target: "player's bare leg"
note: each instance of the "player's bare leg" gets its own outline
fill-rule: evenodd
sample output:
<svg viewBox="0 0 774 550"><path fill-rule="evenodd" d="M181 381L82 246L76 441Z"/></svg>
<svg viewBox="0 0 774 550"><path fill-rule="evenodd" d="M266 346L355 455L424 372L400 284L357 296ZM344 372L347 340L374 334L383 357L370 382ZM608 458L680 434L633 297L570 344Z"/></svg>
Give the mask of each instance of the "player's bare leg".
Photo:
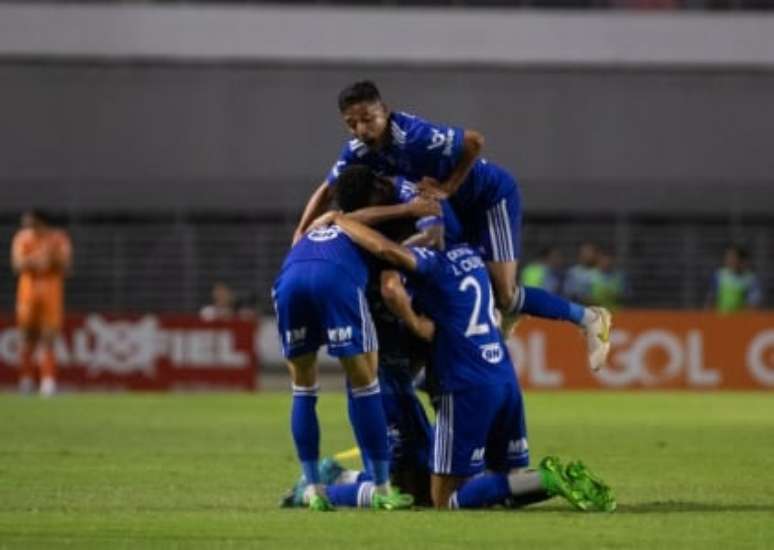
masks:
<svg viewBox="0 0 774 550"><path fill-rule="evenodd" d="M340 361L344 369L348 379L353 389L364 387L374 383L377 379L378 357L377 352L368 352L350 357L341 357Z"/></svg>
<svg viewBox="0 0 774 550"><path fill-rule="evenodd" d="M437 509L446 509L452 507L450 500L452 496L465 482L467 478L450 475L442 474L432 474L431 479L431 495L433 506Z"/></svg>
<svg viewBox="0 0 774 550"><path fill-rule="evenodd" d="M20 356L19 361L20 365L19 382L19 392L25 394L31 394L34 388L35 378L35 353L40 337L39 331L26 328L21 330L22 340L20 348Z"/></svg>
<svg viewBox="0 0 774 550"><path fill-rule="evenodd" d="M44 397L52 397L56 392L56 360L54 350L54 345L58 332L54 330L47 329L43 331L40 342L42 350L40 391L40 395Z"/></svg>
<svg viewBox="0 0 774 550"><path fill-rule="evenodd" d="M501 314L501 333L507 339L518 320L520 304L523 300L516 281L516 276L518 268L518 261L499 262L491 261L486 263L492 284L497 308Z"/></svg>

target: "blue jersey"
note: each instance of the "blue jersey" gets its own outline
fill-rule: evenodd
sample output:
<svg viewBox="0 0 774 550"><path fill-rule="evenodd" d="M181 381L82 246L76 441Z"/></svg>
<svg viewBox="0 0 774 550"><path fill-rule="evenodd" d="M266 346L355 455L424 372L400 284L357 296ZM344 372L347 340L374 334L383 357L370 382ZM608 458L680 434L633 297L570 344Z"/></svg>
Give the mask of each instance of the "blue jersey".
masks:
<svg viewBox="0 0 774 550"><path fill-rule="evenodd" d="M440 202L442 211L440 216L428 216L419 219L416 224L416 228L421 231L435 225L443 225L444 231L444 240L447 246L460 243L463 239L462 227L454 210L446 199ZM394 181L396 192L396 199L402 203L409 203L417 197L418 192L415 184L402 177L397 177Z"/></svg>
<svg viewBox="0 0 774 550"><path fill-rule="evenodd" d="M494 300L487 270L483 260L467 245L462 244L441 252L418 247L411 247L417 261L417 269L410 277L416 303L435 323L435 333L432 356L433 374L442 392L456 391L472 387L499 384L514 380L514 369L495 319Z"/></svg>
<svg viewBox="0 0 774 550"><path fill-rule="evenodd" d="M457 165L462 155L464 129L434 124L420 118L401 112L393 112L390 116L389 125L391 139L385 147L377 151L372 151L360 140L352 139L343 148L338 159L327 176L327 183L333 186L342 168L351 165L367 165L378 174L388 176L401 175L412 181L418 181L424 177L431 177L439 181L445 181ZM462 211L466 208L485 208L492 205L512 191L515 181L503 168L478 158L465 181L455 195L454 202Z"/></svg>
<svg viewBox="0 0 774 550"><path fill-rule="evenodd" d="M338 225L316 229L308 233L294 245L284 260L281 271L285 270L290 265L298 262L322 260L333 263L340 267L342 271L348 273L356 285L365 288L368 280L369 268L369 261L362 251L343 231Z"/></svg>

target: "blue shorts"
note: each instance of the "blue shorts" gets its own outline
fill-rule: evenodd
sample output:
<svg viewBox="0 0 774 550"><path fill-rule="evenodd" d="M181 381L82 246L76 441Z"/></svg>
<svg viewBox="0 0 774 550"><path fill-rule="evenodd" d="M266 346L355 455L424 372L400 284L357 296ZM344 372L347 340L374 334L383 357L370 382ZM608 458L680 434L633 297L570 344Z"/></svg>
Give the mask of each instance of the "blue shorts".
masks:
<svg viewBox="0 0 774 550"><path fill-rule="evenodd" d="M383 404L388 426L388 438L391 455L391 461L390 468L391 472L419 471L427 472L433 438L433 429L411 383L399 379L380 367L379 377Z"/></svg>
<svg viewBox="0 0 774 550"><path fill-rule="evenodd" d="M471 221L469 242L479 253L484 261L507 262L518 260L521 250L521 232L522 218L520 193L518 188L515 184L509 194L487 207L485 211L478 213Z"/></svg>
<svg viewBox="0 0 774 550"><path fill-rule="evenodd" d="M290 358L318 351L321 345L326 344L330 355L340 357L347 357L378 350L377 337L363 288L335 263L322 260L311 260L291 264L285 268L275 283L272 291L281 345L285 357Z"/></svg>
<svg viewBox="0 0 774 550"><path fill-rule="evenodd" d="M464 240L474 248L485 261L509 262L518 260L521 250L521 235L522 213L520 190L516 179L506 170L496 165L487 163L477 163L471 171L465 183L450 200L463 226Z"/></svg>
<svg viewBox="0 0 774 550"><path fill-rule="evenodd" d="M462 477L470 477L487 469L498 472L506 472L514 468L528 467L529 458L523 400L518 384L514 381L502 385L478 387L440 394L431 465L432 473Z"/></svg>

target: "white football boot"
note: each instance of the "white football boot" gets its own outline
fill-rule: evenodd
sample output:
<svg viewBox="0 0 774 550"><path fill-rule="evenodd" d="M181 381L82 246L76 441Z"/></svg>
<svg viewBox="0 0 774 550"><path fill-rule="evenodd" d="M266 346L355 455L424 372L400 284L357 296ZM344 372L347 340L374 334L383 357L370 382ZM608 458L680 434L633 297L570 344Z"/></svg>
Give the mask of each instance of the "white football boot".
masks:
<svg viewBox="0 0 774 550"><path fill-rule="evenodd" d="M582 326L584 332L586 337L589 365L593 371L597 371L606 364L607 359L610 349L610 333L612 321L612 317L610 311L602 307L587 307Z"/></svg>

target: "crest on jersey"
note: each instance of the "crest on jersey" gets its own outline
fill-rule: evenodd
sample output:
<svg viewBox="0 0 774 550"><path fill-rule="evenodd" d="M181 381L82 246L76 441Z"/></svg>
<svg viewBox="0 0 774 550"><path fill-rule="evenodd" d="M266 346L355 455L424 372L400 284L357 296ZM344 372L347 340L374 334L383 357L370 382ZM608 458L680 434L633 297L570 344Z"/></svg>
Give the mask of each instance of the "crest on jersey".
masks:
<svg viewBox="0 0 774 550"><path fill-rule="evenodd" d="M338 237L342 231L340 227L336 225L334 225L327 227L317 228L308 233L307 236L311 241L318 242L322 242L332 240Z"/></svg>

